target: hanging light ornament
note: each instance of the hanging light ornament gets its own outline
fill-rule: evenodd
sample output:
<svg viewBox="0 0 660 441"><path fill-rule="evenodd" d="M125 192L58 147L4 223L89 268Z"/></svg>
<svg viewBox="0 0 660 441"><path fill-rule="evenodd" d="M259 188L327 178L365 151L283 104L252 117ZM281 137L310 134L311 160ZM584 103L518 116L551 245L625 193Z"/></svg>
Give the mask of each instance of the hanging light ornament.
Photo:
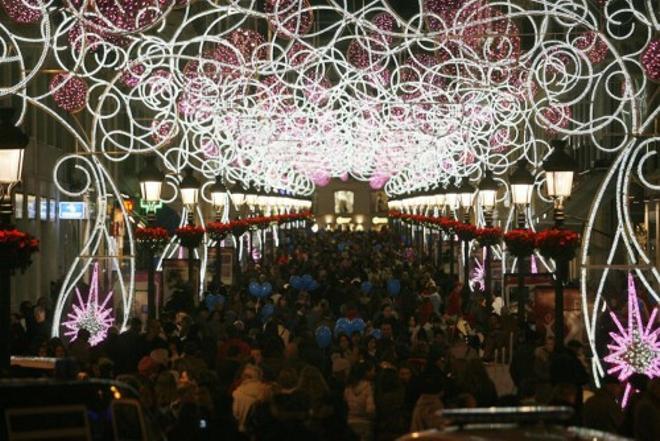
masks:
<svg viewBox="0 0 660 441"><path fill-rule="evenodd" d="M593 31L588 31L581 34L574 42L575 47L585 52L586 55L593 64L599 64L604 61L608 54L608 47L606 43L598 33Z"/></svg>
<svg viewBox="0 0 660 441"><path fill-rule="evenodd" d="M109 304L113 295L113 291L108 292L103 299L99 299L98 263L94 263L88 294L86 299L83 298L78 288L75 289L76 293L76 302L72 306L72 311L67 314L68 320L62 322L62 326L65 328L64 335L72 341L76 340L80 330L85 330L90 333L89 344L95 346L106 338L108 329L113 325L114 321L112 314L112 308Z"/></svg>
<svg viewBox="0 0 660 441"><path fill-rule="evenodd" d="M310 6L309 0L266 0L265 11L269 18L269 24L279 37L286 38L291 38L306 35L310 30L314 20L313 12Z"/></svg>
<svg viewBox="0 0 660 441"><path fill-rule="evenodd" d="M65 72L55 74L50 83L49 87L56 104L60 109L70 113L76 113L84 109L87 103L88 87L87 83L83 78L77 77Z"/></svg>
<svg viewBox="0 0 660 441"><path fill-rule="evenodd" d="M645 74L651 81L660 81L660 39L652 39L649 43L641 56L641 63Z"/></svg>
<svg viewBox="0 0 660 441"><path fill-rule="evenodd" d="M40 2L37 0L0 0L2 7L11 20L18 24L34 24L39 22L43 16L41 9L39 7Z"/></svg>
<svg viewBox="0 0 660 441"><path fill-rule="evenodd" d="M553 136L557 134L558 130L565 129L569 126L570 120L572 116L572 111L570 105L560 106L552 106L545 107L541 112L542 119L540 122L548 134Z"/></svg>
<svg viewBox="0 0 660 441"><path fill-rule="evenodd" d="M610 333L613 342L607 346L610 352L603 360L612 365L607 374L616 374L620 382L626 382L635 373L645 375L650 378L660 377L660 343L658 339L660 332L655 320L659 309L654 308L646 324L643 323L639 308L640 300L637 295L633 275L628 274L628 311L627 324L625 328L614 312L609 313L618 330ZM621 407L625 407L632 392L632 386L627 382Z"/></svg>
<svg viewBox="0 0 660 441"><path fill-rule="evenodd" d="M246 62L251 62L255 60L264 60L268 54L264 37L258 32L254 30L245 28L240 28L235 30L229 35L228 40L241 54Z"/></svg>

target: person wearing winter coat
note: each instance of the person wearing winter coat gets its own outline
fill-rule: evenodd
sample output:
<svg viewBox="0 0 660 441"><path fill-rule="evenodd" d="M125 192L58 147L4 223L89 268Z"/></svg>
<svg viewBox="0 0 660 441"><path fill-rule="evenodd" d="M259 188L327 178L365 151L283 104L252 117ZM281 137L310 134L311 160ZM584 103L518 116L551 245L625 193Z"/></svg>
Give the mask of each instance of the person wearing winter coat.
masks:
<svg viewBox="0 0 660 441"><path fill-rule="evenodd" d="M348 425L359 437L361 441L372 441L374 432L374 421L376 412L376 408L374 398L374 393L371 381L374 375L375 369L371 363L367 362L361 362L352 367L347 381L347 385L344 391L344 398L348 407Z"/></svg>
<svg viewBox="0 0 660 441"><path fill-rule="evenodd" d="M241 381L239 385L232 394L233 399L232 410L234 417L237 420L239 431L245 432L245 423L248 415L254 404L262 401L269 397L269 388L266 384L262 382L262 373L261 369L248 363L243 370L241 377Z"/></svg>

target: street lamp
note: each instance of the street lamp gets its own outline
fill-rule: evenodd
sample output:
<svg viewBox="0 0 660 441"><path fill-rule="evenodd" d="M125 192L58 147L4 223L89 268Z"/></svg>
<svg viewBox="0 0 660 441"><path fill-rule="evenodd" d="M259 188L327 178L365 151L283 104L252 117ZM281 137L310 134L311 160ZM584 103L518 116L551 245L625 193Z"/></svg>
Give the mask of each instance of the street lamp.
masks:
<svg viewBox="0 0 660 441"><path fill-rule="evenodd" d="M553 150L543 163L543 168L545 172L547 194L554 200L554 218L556 227L562 227L565 218L563 204L565 199L571 195L573 179L575 173L577 169L576 163L572 157L565 152L566 141L562 140L554 140L550 142Z"/></svg>
<svg viewBox="0 0 660 441"><path fill-rule="evenodd" d="M458 197L458 189L457 185L452 183L448 187L445 194L445 203L450 211L454 211L457 207L459 198Z"/></svg>
<svg viewBox="0 0 660 441"><path fill-rule="evenodd" d="M155 157L150 156L146 158L146 163L143 169L138 174L141 196L142 201L146 204L145 209L147 213L148 223L153 224L155 217L156 210L160 203L161 192L163 183L165 177L163 172L159 170L155 163Z"/></svg>
<svg viewBox="0 0 660 441"><path fill-rule="evenodd" d="M468 182L468 178L463 178L457 189L457 192L460 205L463 210L463 222L467 224L470 220L470 209L472 205L474 187ZM469 240L463 240L464 264L463 268L464 274L463 303L465 309L470 299L469 270Z"/></svg>
<svg viewBox="0 0 660 441"><path fill-rule="evenodd" d="M469 212L472 205L474 193L474 188L469 182L468 178L463 178L458 186L457 190L458 200L460 205L463 210L464 220L465 223L469 223Z"/></svg>
<svg viewBox="0 0 660 441"><path fill-rule="evenodd" d="M188 211L188 225L194 225L194 209L198 202L200 189L200 182L194 177L192 168L189 167L184 170L184 176L179 187L180 189L182 202Z"/></svg>
<svg viewBox="0 0 660 441"><path fill-rule="evenodd" d="M0 110L0 228L10 226L13 212L12 197L12 189L21 180L25 148L29 142L29 137L19 128L13 124L13 116L14 112L12 108L4 108Z"/></svg>
<svg viewBox="0 0 660 441"><path fill-rule="evenodd" d="M575 161L565 152L566 141L560 140L551 141L553 151L542 164L545 171L547 193L554 201L554 219L556 228L560 228L563 224L565 218L563 205L564 199L570 196L574 174L577 169ZM562 351L564 342L564 300L563 285L568 272L568 260L555 260L555 327L556 351Z"/></svg>
<svg viewBox="0 0 660 441"><path fill-rule="evenodd" d="M0 229L10 228L13 211L12 198L12 189L21 180L24 152L30 138L19 128L13 124L13 109L0 109ZM2 264L0 268L0 373L8 372L10 368L10 356L11 276L11 271L8 264Z"/></svg>
<svg viewBox="0 0 660 441"><path fill-rule="evenodd" d="M210 185L209 190L211 198L212 205L216 211L216 221L221 221L222 213L223 209L228 206L227 201L227 189L223 183L220 175L217 175L214 183Z"/></svg>
<svg viewBox="0 0 660 441"><path fill-rule="evenodd" d="M525 214L526 207L531 203L535 181L533 175L527 170L525 159L520 159L517 164L509 179L511 191L511 199L518 213L518 229L524 229L526 225ZM518 256L517 274L518 292L518 324L520 335L519 341L524 341L525 337L526 321L526 311L528 298L528 294L525 288L525 274L526 268L524 256Z"/></svg>
<svg viewBox="0 0 660 441"><path fill-rule="evenodd" d="M527 169L525 160L521 158L518 162L514 170L509 179L512 202L518 211L518 228L522 229L525 228L525 209L531 202L535 180L534 177Z"/></svg>
<svg viewBox="0 0 660 441"><path fill-rule="evenodd" d="M494 179L490 170L487 170L484 176L480 182L478 188L479 202L484 210L486 226L488 227L492 226L492 214L496 204L497 194L499 185Z"/></svg>
<svg viewBox="0 0 660 441"><path fill-rule="evenodd" d="M142 202L144 202L147 215L147 222L150 227L155 223L155 214L157 209L161 202L160 199L163 181L165 177L163 173L157 168L154 156L148 156L144 167L138 174ZM149 319L155 319L157 310L156 301L155 284L154 251L151 247L147 247L147 269L148 273L147 300L147 313Z"/></svg>

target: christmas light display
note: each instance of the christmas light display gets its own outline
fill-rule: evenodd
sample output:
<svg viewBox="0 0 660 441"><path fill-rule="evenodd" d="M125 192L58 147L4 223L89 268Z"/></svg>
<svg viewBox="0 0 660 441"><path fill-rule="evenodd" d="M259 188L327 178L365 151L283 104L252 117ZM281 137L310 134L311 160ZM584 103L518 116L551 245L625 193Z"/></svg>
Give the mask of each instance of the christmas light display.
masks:
<svg viewBox="0 0 660 441"><path fill-rule="evenodd" d="M79 331L84 330L89 331L89 345L95 346L107 338L107 332L114 322L114 318L112 315L112 305L108 303L112 300L113 295L112 291L108 292L103 299L99 299L99 284L98 277L99 267L98 263L94 263L88 293L85 299L76 286L76 303L71 305L72 310L67 315L67 320L61 323L65 330L64 334L71 341L75 341L78 337Z"/></svg>
<svg viewBox="0 0 660 441"><path fill-rule="evenodd" d="M607 346L611 352L603 360L613 366L608 370L608 374L616 374L620 381L625 382L635 373L645 375L650 378L660 377L660 327L657 327L656 320L658 309L654 308L645 325L641 315L633 275L628 274L628 310L627 325L624 326L614 312L609 313L618 330L610 333L613 342ZM622 403L622 407L626 406L632 391L632 386L627 382Z"/></svg>
<svg viewBox="0 0 660 441"><path fill-rule="evenodd" d="M657 14L648 2L558 1L423 0L419 11L404 15L388 0L363 2L291 0L239 1L105 0L95 1L71 0L57 5L34 0L0 0L6 16L0 58L9 75L3 75L0 93L20 102L24 119L29 105L55 120L74 138L81 154L61 157L52 173L57 186L68 198L77 199L92 191L99 201L89 236L66 277L55 310L53 334L61 332L60 320L80 278L90 270L91 257L101 253L120 276L115 290L122 303L117 321L123 329L129 319L134 291L134 242L128 214L121 208L127 235L124 260L117 259L117 246L110 237L107 204L122 199L110 172L114 163L145 154L157 156L167 176L166 185L173 202L182 170L189 166L208 181L221 174L231 185L248 185L307 195L333 178L362 180L392 196L447 186L467 177L475 185L486 168L502 178L521 157L537 175L536 192L540 205L551 204L541 190L544 183L539 164L550 151L549 138L567 138L575 149L587 144L614 157L587 216L579 258L583 311L591 350L596 352L596 324L604 301L601 294L610 270L593 271L592 230L608 189L615 189L616 232L610 256L599 264L610 265L622 254L654 301L660 300L656 288L660 274L635 236L626 196L632 177L648 189L657 189L640 165L657 155L658 136L651 130L660 110L642 103L649 81L660 80ZM59 172L66 164L84 173L83 190L69 188ZM49 86L38 80L46 68L59 71ZM593 357L595 378L603 376L602 357ZM75 125L60 110L82 112ZM507 231L511 230L513 207L501 225ZM530 229L538 222L531 211L526 216ZM163 255L176 255L176 245L170 244ZM538 266L553 266L537 254ZM200 246L199 257L205 259L206 248ZM503 273L511 263L502 258Z"/></svg>

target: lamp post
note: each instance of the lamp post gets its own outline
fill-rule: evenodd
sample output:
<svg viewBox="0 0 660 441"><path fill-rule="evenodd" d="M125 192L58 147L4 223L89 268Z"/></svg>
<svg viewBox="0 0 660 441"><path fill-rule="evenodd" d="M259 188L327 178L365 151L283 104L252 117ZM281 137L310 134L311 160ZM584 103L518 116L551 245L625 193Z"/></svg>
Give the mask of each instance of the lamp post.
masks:
<svg viewBox="0 0 660 441"><path fill-rule="evenodd" d="M142 201L145 203L145 208L147 215L148 226L153 226L155 223L155 216L158 205L159 207L164 174L157 168L154 156L147 157L145 167L139 172L138 177ZM147 270L148 274L147 301L148 319L155 319L157 314L157 309L155 293L155 273L154 262L155 252L151 247L147 247Z"/></svg>
<svg viewBox="0 0 660 441"><path fill-rule="evenodd" d="M458 187L454 184L450 184L446 191L445 198L445 204L450 213L454 211L458 204ZM449 233L449 248L450 257L449 261L450 271L450 276L454 277L455 271L455 264L454 266L455 258L454 253L455 239L455 233Z"/></svg>
<svg viewBox="0 0 660 441"><path fill-rule="evenodd" d="M520 159L517 164L509 179L511 191L511 198L517 212L517 229L525 229L526 225L525 213L526 209L531 203L534 185L534 176L527 169L525 159ZM527 270L526 259L522 256L518 256L517 280L518 288L518 327L520 331L520 338L524 340L524 331L526 327L526 311L528 298L528 294L525 289L525 273Z"/></svg>
<svg viewBox="0 0 660 441"><path fill-rule="evenodd" d="M551 144L553 150L543 163L545 173L547 194L554 200L554 216L555 228L561 228L565 219L564 208L564 200L571 195L574 174L577 169L575 162L565 151L566 141L562 140L552 140ZM568 260L559 260L555 262L556 267L555 274L555 337L557 350L562 350L564 343L564 296L563 287L568 271Z"/></svg>
<svg viewBox="0 0 660 441"><path fill-rule="evenodd" d="M486 170L484 177L480 182L478 189L479 201L484 211L484 215L486 227L492 227L494 210L497 198L498 184L494 179L490 170ZM486 245L485 267L485 292L487 301L490 306L492 297L492 250L490 245Z"/></svg>
<svg viewBox="0 0 660 441"><path fill-rule="evenodd" d="M214 183L209 188L211 198L211 202L215 210L215 222L222 222L223 213L224 209L229 210L229 205L228 200L227 189L223 183L220 175L217 175ZM221 246L222 240L217 236L215 245L216 253L215 267L217 291L219 294L221 285L221 272L222 268L221 253L222 248Z"/></svg>
<svg viewBox="0 0 660 441"><path fill-rule="evenodd" d="M13 109L0 109L0 229L9 229L12 223L11 219L13 214L12 191L16 184L21 181L24 153L30 138L20 129L13 124ZM9 372L10 366L10 333L11 311L11 271L8 265L0 265L0 373Z"/></svg>
<svg viewBox="0 0 660 441"><path fill-rule="evenodd" d="M187 222L189 226L194 226L194 212L199 199L200 185L199 181L194 177L192 168L189 167L184 170L184 176L179 186L183 205L187 208ZM193 247L188 247L188 271L189 281L193 289L194 256Z"/></svg>
<svg viewBox="0 0 660 441"><path fill-rule="evenodd" d="M467 225L470 221L470 210L473 201L474 187L469 183L467 178L463 178L457 189L458 200L463 211L463 222ZM471 290L469 283L469 240L463 240L464 265L463 269L464 273L463 302L463 308L465 309L469 303Z"/></svg>

